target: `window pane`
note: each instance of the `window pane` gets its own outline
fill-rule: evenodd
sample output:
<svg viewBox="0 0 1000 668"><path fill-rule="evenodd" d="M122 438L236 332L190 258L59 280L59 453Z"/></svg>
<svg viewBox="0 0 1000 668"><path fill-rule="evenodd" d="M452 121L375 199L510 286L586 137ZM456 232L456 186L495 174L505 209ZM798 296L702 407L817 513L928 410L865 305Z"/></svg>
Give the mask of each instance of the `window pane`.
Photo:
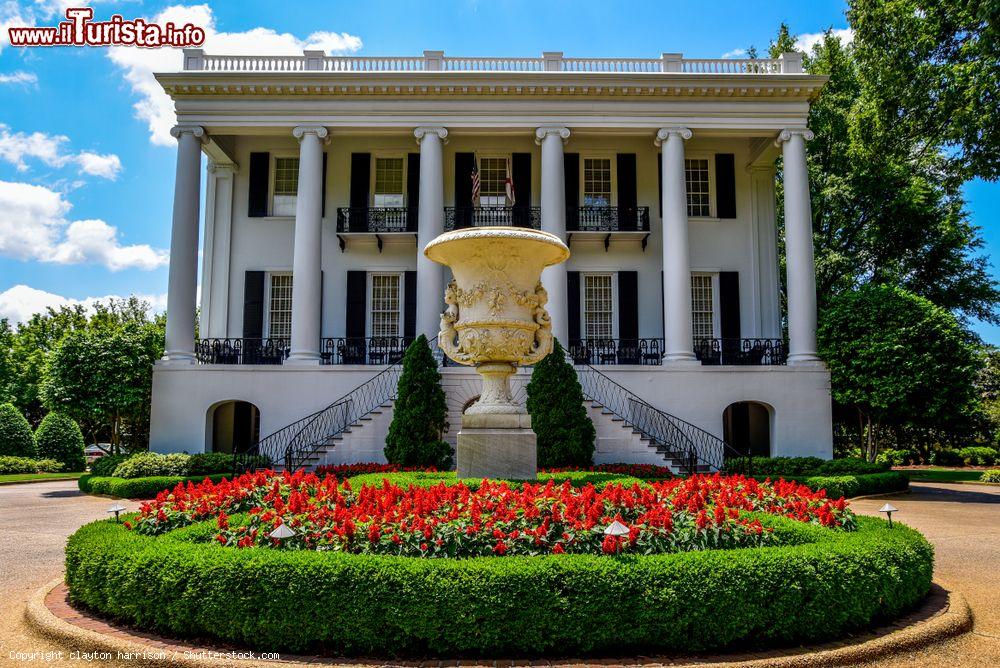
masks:
<svg viewBox="0 0 1000 668"><path fill-rule="evenodd" d="M371 309L371 329L370 336L375 337L395 337L400 336L400 276L396 274L372 274Z"/></svg>
<svg viewBox="0 0 1000 668"><path fill-rule="evenodd" d="M268 334L269 338L290 338L291 330L292 290L292 275L270 275L269 325Z"/></svg>
<svg viewBox="0 0 1000 668"><path fill-rule="evenodd" d="M687 199L688 215L706 217L711 215L710 208L709 163L707 159L686 159L685 164Z"/></svg>
<svg viewBox="0 0 1000 668"><path fill-rule="evenodd" d="M375 158L375 185L373 205L377 207L402 207L404 190L403 175L403 158Z"/></svg>
<svg viewBox="0 0 1000 668"><path fill-rule="evenodd" d="M584 275L584 336L588 339L609 339L613 337L613 310L612 277L606 274L602 275Z"/></svg>
<svg viewBox="0 0 1000 668"><path fill-rule="evenodd" d="M272 215L279 216L290 216L295 215L299 162L298 158L275 158L274 193L272 207Z"/></svg>
<svg viewBox="0 0 1000 668"><path fill-rule="evenodd" d="M611 206L611 160L607 158L584 158L584 206Z"/></svg>
<svg viewBox="0 0 1000 668"><path fill-rule="evenodd" d="M506 196L507 158L503 157L484 157L479 159L480 181L480 206L506 206L508 202Z"/></svg>
<svg viewBox="0 0 1000 668"><path fill-rule="evenodd" d="M693 275L691 279L692 301L692 330L694 339L714 338L713 277L706 275Z"/></svg>

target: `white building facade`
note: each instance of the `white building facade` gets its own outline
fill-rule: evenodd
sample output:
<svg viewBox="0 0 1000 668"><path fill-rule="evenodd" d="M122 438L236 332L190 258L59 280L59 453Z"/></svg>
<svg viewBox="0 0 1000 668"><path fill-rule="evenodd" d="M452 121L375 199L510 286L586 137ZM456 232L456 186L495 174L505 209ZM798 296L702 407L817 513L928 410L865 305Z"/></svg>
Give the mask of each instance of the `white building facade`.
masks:
<svg viewBox="0 0 1000 668"><path fill-rule="evenodd" d="M411 58L335 57L308 51L298 57L215 56L187 49L183 72L156 75L176 103L178 153L170 263L166 355L154 370L151 449L162 452L238 451L339 401L354 407L351 419L325 435L321 462L378 460L392 402L371 399L371 389L416 335L436 336L447 270L423 258L423 245L445 230L478 225L531 226L560 235L572 249L569 261L543 273L555 335L581 369L638 403L754 454L832 456L830 378L816 354L816 302L806 150L808 105L826 79L803 73L798 53L771 60L691 60L674 53L653 59L580 59L547 52L540 58L454 58L435 51ZM597 461L661 462L656 440L620 438L599 424ZM477 385L469 369L446 367L442 369L452 415L451 441ZM787 319L782 318L776 220L775 160L783 156ZM636 422L608 398L587 396L599 404L594 421ZM204 213L200 204L203 153L207 158ZM195 303L201 250L201 304Z"/></svg>

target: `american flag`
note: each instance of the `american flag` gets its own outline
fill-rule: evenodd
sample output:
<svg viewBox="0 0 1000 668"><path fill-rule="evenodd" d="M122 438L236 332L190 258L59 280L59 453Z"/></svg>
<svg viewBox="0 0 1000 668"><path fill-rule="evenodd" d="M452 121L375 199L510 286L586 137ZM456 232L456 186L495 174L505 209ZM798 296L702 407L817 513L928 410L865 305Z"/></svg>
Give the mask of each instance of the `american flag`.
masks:
<svg viewBox="0 0 1000 668"><path fill-rule="evenodd" d="M511 206L516 205L515 194L511 174L510 165L508 160L506 167L505 189L507 198Z"/></svg>
<svg viewBox="0 0 1000 668"><path fill-rule="evenodd" d="M471 202L473 206L477 205L480 195L481 184L478 166L474 163L471 174L472 187Z"/></svg>

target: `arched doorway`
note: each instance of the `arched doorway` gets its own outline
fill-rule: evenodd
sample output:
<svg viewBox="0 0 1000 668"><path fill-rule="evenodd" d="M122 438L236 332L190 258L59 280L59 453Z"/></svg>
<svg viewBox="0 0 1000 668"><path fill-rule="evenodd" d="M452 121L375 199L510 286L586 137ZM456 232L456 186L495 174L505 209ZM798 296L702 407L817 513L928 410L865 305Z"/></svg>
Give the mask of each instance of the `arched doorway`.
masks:
<svg viewBox="0 0 1000 668"><path fill-rule="evenodd" d="M771 410L769 406L759 402L749 401L735 402L727 407L723 413L724 435L724 440L741 453L748 453L752 456L770 457L771 449Z"/></svg>
<svg viewBox="0 0 1000 668"><path fill-rule="evenodd" d="M260 414L259 410L254 404L244 401L224 401L210 408L208 414L209 441L206 451L225 453L229 454L243 452L259 440Z"/></svg>

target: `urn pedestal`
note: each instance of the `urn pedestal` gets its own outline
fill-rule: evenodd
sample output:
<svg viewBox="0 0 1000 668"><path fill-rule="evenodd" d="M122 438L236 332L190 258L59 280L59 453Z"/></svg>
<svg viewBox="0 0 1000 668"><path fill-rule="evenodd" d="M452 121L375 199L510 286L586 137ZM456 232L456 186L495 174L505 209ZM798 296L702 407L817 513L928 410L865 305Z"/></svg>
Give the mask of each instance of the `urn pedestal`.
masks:
<svg viewBox="0 0 1000 668"><path fill-rule="evenodd" d="M537 472L537 446L529 415L511 394L509 379L519 365L537 363L552 350L551 322L545 307L547 295L539 279L543 268L566 260L570 256L567 246L555 235L535 230L509 227L484 227L448 232L432 240L423 251L428 258L451 268L454 276L445 293L446 308L441 317L439 345L447 356L459 363L474 366L484 382L480 398L463 415L457 446L457 469L459 477L522 479L535 479Z"/></svg>

